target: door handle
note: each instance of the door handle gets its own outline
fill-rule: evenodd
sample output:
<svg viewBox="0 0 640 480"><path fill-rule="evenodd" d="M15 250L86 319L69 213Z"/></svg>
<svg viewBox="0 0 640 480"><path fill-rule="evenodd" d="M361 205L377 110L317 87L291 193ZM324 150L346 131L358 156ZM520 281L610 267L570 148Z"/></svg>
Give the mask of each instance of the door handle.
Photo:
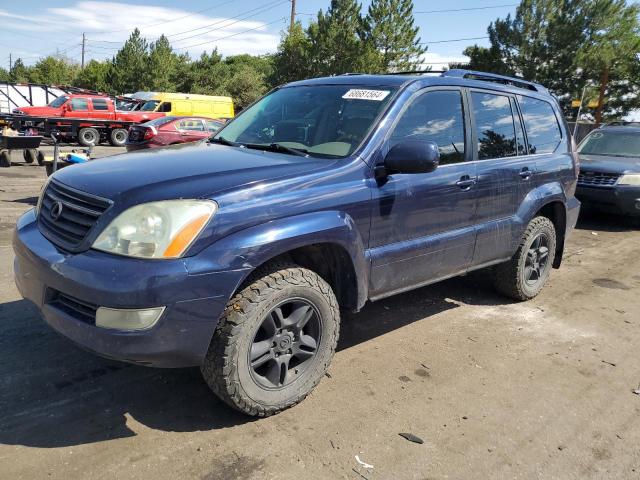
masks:
<svg viewBox="0 0 640 480"><path fill-rule="evenodd" d="M528 167L524 167L519 173L519 175L522 179L527 180L532 176L532 172Z"/></svg>
<svg viewBox="0 0 640 480"><path fill-rule="evenodd" d="M467 175L466 175L462 177L461 176L460 180L456 182L456 185L460 187L460 188L464 190L468 190L476 183L476 179L471 177Z"/></svg>

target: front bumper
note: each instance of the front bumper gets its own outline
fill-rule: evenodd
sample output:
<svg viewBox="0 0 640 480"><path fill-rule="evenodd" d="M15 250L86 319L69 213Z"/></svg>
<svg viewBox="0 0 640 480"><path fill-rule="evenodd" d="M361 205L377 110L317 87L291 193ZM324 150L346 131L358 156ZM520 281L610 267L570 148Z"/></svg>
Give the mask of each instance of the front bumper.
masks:
<svg viewBox="0 0 640 480"><path fill-rule="evenodd" d="M620 215L633 216L640 216L640 187L634 186L592 187L578 185L576 192L576 196L587 206L599 210Z"/></svg>
<svg viewBox="0 0 640 480"><path fill-rule="evenodd" d="M142 260L118 256L91 250L77 254L70 254L59 249L45 238L37 228L35 213L32 209L19 219L13 238L15 282L22 296L36 305L50 326L84 348L106 357L136 363L161 367L181 367L201 365L219 318L228 300L247 273L242 270L190 274L183 260ZM90 318L82 317L59 307L52 299L59 293L96 306L126 309L167 306L162 316L152 328L142 331L125 331L100 328Z"/></svg>

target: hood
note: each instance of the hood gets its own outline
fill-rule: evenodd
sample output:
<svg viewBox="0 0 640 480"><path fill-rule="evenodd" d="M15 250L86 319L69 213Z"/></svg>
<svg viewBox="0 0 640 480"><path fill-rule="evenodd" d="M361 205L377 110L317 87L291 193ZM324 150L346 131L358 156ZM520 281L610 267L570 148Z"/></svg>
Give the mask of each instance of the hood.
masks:
<svg viewBox="0 0 640 480"><path fill-rule="evenodd" d="M288 176L296 176L331 165L336 161L308 158L284 154L239 148L201 142L196 144L185 144L104 158L62 169L55 174L56 180L79 190L116 201L123 198L132 203L165 199L209 197L215 193L253 183Z"/></svg>
<svg viewBox="0 0 640 480"><path fill-rule="evenodd" d="M579 154L581 169L591 171L611 173L617 173L621 174L626 173L640 173L640 157L630 157L608 156L593 155Z"/></svg>
<svg viewBox="0 0 640 480"><path fill-rule="evenodd" d="M30 106L28 107L24 107L16 108L13 112L18 111L22 112L27 115L34 116L61 116L61 108L55 108L46 106L34 107Z"/></svg>

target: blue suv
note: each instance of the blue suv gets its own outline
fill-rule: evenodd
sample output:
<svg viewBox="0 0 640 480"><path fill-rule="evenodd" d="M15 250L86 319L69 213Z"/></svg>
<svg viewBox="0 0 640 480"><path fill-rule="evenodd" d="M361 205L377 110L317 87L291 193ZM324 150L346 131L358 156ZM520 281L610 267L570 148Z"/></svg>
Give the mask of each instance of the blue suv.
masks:
<svg viewBox="0 0 640 480"><path fill-rule="evenodd" d="M66 168L49 177L36 207L19 218L14 238L16 284L24 297L37 305L49 325L81 346L106 357L160 367L199 366L208 385L224 402L250 415L267 416L300 402L324 376L335 350L340 328L340 309L359 310L367 302L490 266L498 290L514 300L528 300L539 293L554 266L559 268L567 236L576 223L580 205L574 196L579 164L557 103L544 87L520 79L454 69L442 75L347 75L303 81L277 88L245 110L207 142L109 158Z"/></svg>

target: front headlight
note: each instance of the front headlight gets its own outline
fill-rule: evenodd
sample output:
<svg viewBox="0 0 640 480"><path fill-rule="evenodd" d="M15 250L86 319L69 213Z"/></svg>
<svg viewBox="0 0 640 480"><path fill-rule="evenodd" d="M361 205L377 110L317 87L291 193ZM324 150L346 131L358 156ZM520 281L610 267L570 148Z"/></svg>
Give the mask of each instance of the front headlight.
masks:
<svg viewBox="0 0 640 480"><path fill-rule="evenodd" d="M618 185L627 185L640 186L640 174L625 174L620 177L618 181Z"/></svg>
<svg viewBox="0 0 640 480"><path fill-rule="evenodd" d="M93 243L92 248L112 253L139 258L176 258L182 256L217 210L217 203L207 200L168 200L141 204L130 208L115 218Z"/></svg>

